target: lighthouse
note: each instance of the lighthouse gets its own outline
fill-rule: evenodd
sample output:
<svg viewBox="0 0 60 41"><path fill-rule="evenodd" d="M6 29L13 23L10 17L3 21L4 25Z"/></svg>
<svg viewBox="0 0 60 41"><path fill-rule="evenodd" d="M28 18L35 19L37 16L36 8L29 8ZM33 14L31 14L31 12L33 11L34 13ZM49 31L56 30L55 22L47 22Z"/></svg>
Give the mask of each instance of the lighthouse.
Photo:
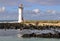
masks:
<svg viewBox="0 0 60 41"><path fill-rule="evenodd" d="M23 20L23 4L20 4L18 10L18 14L19 12L18 17L18 23L21 23Z"/></svg>

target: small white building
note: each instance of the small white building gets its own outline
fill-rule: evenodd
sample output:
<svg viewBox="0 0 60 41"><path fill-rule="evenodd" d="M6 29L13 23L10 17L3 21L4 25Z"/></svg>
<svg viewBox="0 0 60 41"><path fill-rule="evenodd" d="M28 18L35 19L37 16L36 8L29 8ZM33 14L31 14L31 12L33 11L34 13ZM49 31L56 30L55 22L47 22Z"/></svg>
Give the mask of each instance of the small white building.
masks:
<svg viewBox="0 0 60 41"><path fill-rule="evenodd" d="M19 14L18 19L18 23L22 22L23 20L23 4L20 4L18 10L19 13L18 16Z"/></svg>

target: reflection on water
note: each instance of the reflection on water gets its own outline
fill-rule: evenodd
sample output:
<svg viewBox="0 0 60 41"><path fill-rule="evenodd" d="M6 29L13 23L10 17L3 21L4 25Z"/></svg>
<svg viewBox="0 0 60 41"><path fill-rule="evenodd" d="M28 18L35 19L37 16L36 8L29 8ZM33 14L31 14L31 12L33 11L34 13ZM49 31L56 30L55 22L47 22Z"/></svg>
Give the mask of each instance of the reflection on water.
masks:
<svg viewBox="0 0 60 41"><path fill-rule="evenodd" d="M14 36L21 33L20 32L19 30L11 29L8 30L8 28L6 31L3 29L4 30L0 29L0 36Z"/></svg>
<svg viewBox="0 0 60 41"><path fill-rule="evenodd" d="M26 29L22 30L16 29L18 30L12 29L7 29L6 31L3 29L4 30L0 29L0 36L16 36L20 34L22 35L25 34L29 34L34 33L39 34L46 33L50 33L55 34L56 32L55 31L56 31L60 32L60 30L54 29L56 30L54 31L55 30L34 30Z"/></svg>

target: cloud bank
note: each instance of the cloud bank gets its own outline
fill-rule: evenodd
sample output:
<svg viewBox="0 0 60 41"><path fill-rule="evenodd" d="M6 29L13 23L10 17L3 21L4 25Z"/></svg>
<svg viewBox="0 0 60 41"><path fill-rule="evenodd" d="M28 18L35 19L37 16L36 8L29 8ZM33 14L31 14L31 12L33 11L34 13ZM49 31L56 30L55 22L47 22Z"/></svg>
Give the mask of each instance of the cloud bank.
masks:
<svg viewBox="0 0 60 41"><path fill-rule="evenodd" d="M60 5L60 0L27 0L27 1L35 4L46 5Z"/></svg>
<svg viewBox="0 0 60 41"><path fill-rule="evenodd" d="M0 0L0 6L1 4L4 5L13 6L18 4L18 0Z"/></svg>
<svg viewBox="0 0 60 41"><path fill-rule="evenodd" d="M11 6L20 4L21 3L26 4L24 5L29 5L27 4L31 5L31 3L43 5L60 5L60 0L0 0L0 4L7 5L11 5Z"/></svg>

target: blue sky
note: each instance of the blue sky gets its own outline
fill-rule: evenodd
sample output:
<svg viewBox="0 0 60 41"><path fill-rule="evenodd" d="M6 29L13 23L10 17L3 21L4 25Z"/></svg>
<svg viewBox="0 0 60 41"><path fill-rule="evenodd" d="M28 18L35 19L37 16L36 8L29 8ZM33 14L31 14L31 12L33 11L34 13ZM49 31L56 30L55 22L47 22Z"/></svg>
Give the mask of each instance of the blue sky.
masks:
<svg viewBox="0 0 60 41"><path fill-rule="evenodd" d="M0 0L0 20L17 20L18 18L18 7L20 3L21 5L21 2L24 6L24 12L23 10L24 14L23 15L25 20L60 20L60 0Z"/></svg>

